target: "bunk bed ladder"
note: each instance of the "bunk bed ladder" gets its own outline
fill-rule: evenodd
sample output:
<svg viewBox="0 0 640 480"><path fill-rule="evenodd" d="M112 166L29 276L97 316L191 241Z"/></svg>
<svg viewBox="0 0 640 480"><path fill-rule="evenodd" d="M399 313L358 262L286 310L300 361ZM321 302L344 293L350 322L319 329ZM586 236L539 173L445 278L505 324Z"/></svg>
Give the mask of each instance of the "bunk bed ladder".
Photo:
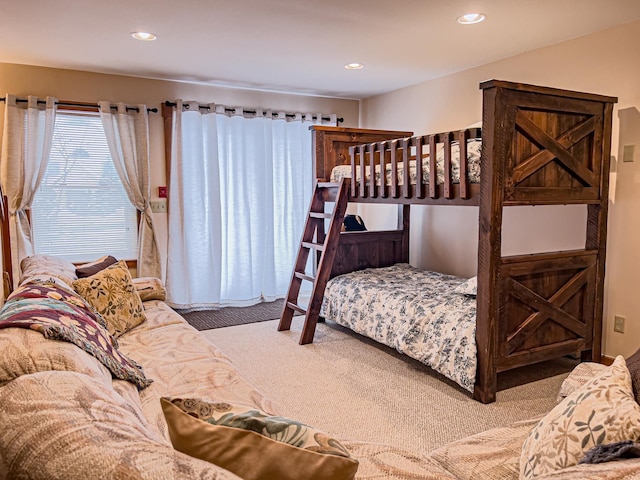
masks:
<svg viewBox="0 0 640 480"><path fill-rule="evenodd" d="M283 310L278 327L278 331L289 330L294 312L305 314L304 323L299 343L302 345L312 343L326 285L329 279L335 257L341 229L348 201L349 187L348 179L342 179L340 183L316 182L296 260ZM302 281L308 281L313 283L310 300L306 309L300 306L298 302ZM319 261L314 275L306 273L305 269L309 255L312 250L319 254ZM333 203L332 212L325 212L326 203ZM329 220L329 226L325 235L325 220Z"/></svg>

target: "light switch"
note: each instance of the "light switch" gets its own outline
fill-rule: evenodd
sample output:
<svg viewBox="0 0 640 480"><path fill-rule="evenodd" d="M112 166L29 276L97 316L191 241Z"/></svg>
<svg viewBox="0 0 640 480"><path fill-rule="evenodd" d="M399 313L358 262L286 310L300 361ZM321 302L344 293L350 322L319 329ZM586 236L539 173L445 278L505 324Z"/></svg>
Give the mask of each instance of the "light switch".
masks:
<svg viewBox="0 0 640 480"><path fill-rule="evenodd" d="M150 204L151 211L154 213L166 213L167 211L167 200L165 199L161 199L156 201L151 201Z"/></svg>
<svg viewBox="0 0 640 480"><path fill-rule="evenodd" d="M633 162L634 160L635 149L635 145L624 145L623 148L623 162Z"/></svg>

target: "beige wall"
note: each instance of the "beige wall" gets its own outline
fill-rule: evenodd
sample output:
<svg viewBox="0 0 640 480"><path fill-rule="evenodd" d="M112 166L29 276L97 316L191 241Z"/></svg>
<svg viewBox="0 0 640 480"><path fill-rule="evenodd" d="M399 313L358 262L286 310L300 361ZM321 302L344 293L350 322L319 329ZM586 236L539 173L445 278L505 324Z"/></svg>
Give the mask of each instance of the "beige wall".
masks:
<svg viewBox="0 0 640 480"><path fill-rule="evenodd" d="M517 56L365 100L361 107L361 128L412 130L418 134L463 128L481 119L481 94L478 86L481 81L493 78L617 96L619 101L614 112L612 174L605 291L604 353L611 356L619 354L628 355L640 347L640 294L636 274L640 273L640 255L636 249L640 244L640 92L640 22L635 22L602 32ZM477 264L477 207L417 207L412 213L412 239L411 262L419 266L466 276L474 275ZM580 206L568 207L514 207L506 209L503 249L505 254L583 247L585 209ZM386 226L393 223L396 213L387 207L387 219L377 211L374 216L368 206L359 210L367 223ZM626 144L636 144L635 162L622 163L622 147ZM613 332L613 314L627 317L625 334ZM543 242L534 238L540 229L550 234Z"/></svg>
<svg viewBox="0 0 640 480"><path fill-rule="evenodd" d="M134 104L144 103L150 107L158 107L166 100L174 100L178 98L206 103L213 102L233 106L271 108L278 110L320 113L335 113L344 118L343 126L358 126L359 101L274 93L179 82L173 82L103 74L0 63L0 96L10 93L18 95L54 96L62 100L93 102L104 100ZM163 121L160 112L150 115L151 190L152 200L157 198L157 187L166 184L164 149ZM167 229L166 214L153 214L158 235L164 266L166 257ZM4 103L0 103L0 133L4 122Z"/></svg>

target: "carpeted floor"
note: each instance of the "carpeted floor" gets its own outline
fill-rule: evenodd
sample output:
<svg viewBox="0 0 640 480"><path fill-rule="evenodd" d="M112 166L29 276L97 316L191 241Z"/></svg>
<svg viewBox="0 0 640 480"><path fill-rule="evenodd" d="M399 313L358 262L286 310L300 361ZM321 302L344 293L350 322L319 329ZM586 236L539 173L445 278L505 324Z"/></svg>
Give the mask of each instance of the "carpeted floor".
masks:
<svg viewBox="0 0 640 480"><path fill-rule="evenodd" d="M283 299L270 302L264 302L248 307L227 307L214 310L207 310L188 312L178 311L187 321L191 325L199 331L266 321L280 318L283 308Z"/></svg>
<svg viewBox="0 0 640 480"><path fill-rule="evenodd" d="M343 439L391 444L413 450L427 452L447 442L497 426L502 426L549 411L555 404L560 384L577 361L569 359L543 363L504 374L499 379L497 402L485 406L473 400L470 394L422 364L330 322L318 324L314 343L302 346L298 344L302 321L300 317L294 319L291 331L277 332L277 320L205 331L203 335L223 351L246 378L274 401L279 413L325 430Z"/></svg>

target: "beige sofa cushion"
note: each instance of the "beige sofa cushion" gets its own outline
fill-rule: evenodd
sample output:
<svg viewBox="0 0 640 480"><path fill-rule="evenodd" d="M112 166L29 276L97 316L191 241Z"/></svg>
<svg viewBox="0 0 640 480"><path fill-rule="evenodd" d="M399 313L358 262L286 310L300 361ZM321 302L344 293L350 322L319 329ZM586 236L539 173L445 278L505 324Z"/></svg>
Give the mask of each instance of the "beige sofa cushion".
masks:
<svg viewBox="0 0 640 480"><path fill-rule="evenodd" d="M56 340L47 339L40 333L33 330L20 328L0 329L0 383L7 382L23 375L50 370L67 371L73 371L106 381L111 379L111 375L108 369L95 358L72 343Z"/></svg>
<svg viewBox="0 0 640 480"><path fill-rule="evenodd" d="M447 444L433 451L429 457L435 461L444 469L448 471L457 479L472 480L510 480L517 479L519 474L519 460L523 441L540 418L536 418L516 423L507 427L492 429Z"/></svg>
<svg viewBox="0 0 640 480"><path fill-rule="evenodd" d="M437 462L429 457L424 453L405 449L392 445L358 441L341 440L343 444L351 453L352 457L358 459L359 465L356 480L456 480L458 479L446 470Z"/></svg>
<svg viewBox="0 0 640 480"><path fill-rule="evenodd" d="M190 478L223 480L238 479L235 475L209 463L186 456L167 445L149 427L139 408L115 392L110 382L102 382L86 375L73 372L49 371L20 377L0 388L0 403L3 407L0 419L0 478L28 478L32 480L59 478L71 479L120 478L180 480Z"/></svg>
<svg viewBox="0 0 640 480"><path fill-rule="evenodd" d="M121 352L134 360L143 367L148 377L153 379L154 383L141 392L140 396L145 416L158 432L169 441L168 431L160 404L160 398L170 396L193 396L201 398L215 398L220 401L249 404L273 414L275 410L271 401L245 379L218 348L207 340L164 302L158 301L148 301L144 303L147 321L119 337L119 347Z"/></svg>

